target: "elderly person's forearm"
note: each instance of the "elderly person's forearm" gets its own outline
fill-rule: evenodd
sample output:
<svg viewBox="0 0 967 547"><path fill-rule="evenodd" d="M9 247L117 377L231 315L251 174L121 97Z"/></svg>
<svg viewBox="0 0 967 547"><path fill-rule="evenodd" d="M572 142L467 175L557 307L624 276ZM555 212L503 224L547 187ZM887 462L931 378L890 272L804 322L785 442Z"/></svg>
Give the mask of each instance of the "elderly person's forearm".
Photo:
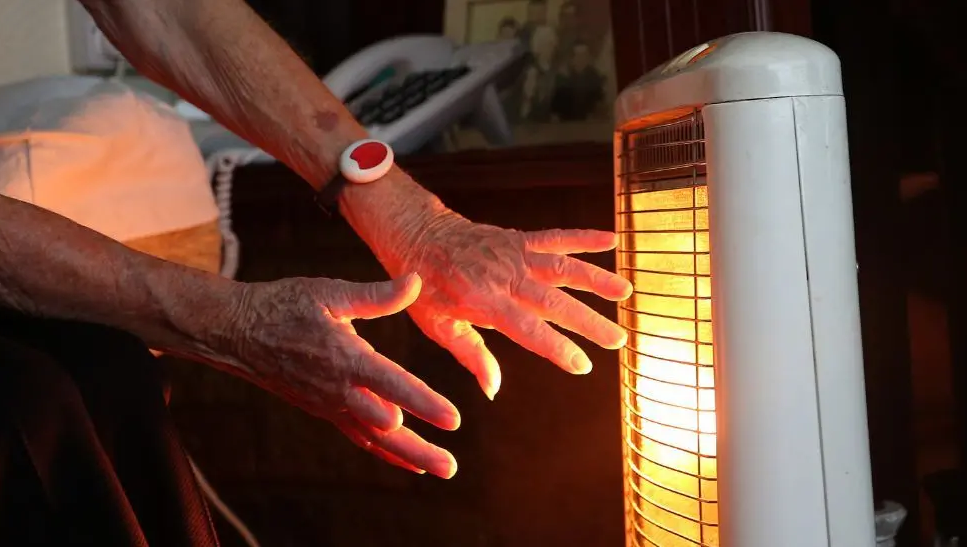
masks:
<svg viewBox="0 0 967 547"><path fill-rule="evenodd" d="M339 99L332 94L294 51L241 0L154 0L139 2L116 0L82 0L107 36L140 72L175 91L206 111L221 123L291 167L316 189L323 187L336 173L339 156L348 145L368 135ZM361 187L349 187L341 194L340 209L360 235L372 244L378 234L398 224L399 217L416 215L442 207L436 199L396 167L383 181Z"/></svg>
<svg viewBox="0 0 967 547"><path fill-rule="evenodd" d="M494 328L572 373L587 373L593 364L579 346L547 324L552 322L609 349L623 346L628 336L620 327L558 288L564 286L591 292L614 301L627 298L633 290L628 280L567 255L612 250L617 240L612 232L560 230L525 233L474 223L453 212L396 167L388 175L369 184L348 184L339 195L340 212L394 277L417 271L425 282L418 301L407 309L422 331L447 349L476 376L485 393L492 398L501 384L498 364L473 326ZM366 136L366 131L296 55L242 0L84 0L107 35L140 71L175 90L233 130L292 167L318 190L334 175L339 155L352 143Z"/></svg>
<svg viewBox="0 0 967 547"><path fill-rule="evenodd" d="M51 212L6 196L0 196L0 305L34 316L98 323L128 331L141 337L154 347L203 356L218 341L211 338L218 324L230 324L224 321L215 321L211 316L232 308L238 297L237 283L217 276L164 261L130 249L115 241Z"/></svg>
<svg viewBox="0 0 967 547"><path fill-rule="evenodd" d="M0 306L35 316L109 325L140 337L148 346L202 361L247 379L318 417L330 419L355 442L390 462L411 470L450 477L457 471L454 458L444 450L433 446L402 425L403 409L441 428L452 429L459 427L459 414L452 404L357 336L349 320L397 313L416 299L422 282L413 274L393 282L358 284L326 279L289 279L266 283L244 284L145 255L47 210L0 195Z"/></svg>

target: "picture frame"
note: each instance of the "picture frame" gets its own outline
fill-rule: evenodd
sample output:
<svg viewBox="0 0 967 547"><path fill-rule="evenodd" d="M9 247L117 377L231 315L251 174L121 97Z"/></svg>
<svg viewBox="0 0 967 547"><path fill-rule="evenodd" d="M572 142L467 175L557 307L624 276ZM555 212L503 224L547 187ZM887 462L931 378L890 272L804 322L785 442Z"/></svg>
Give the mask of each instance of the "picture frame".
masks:
<svg viewBox="0 0 967 547"><path fill-rule="evenodd" d="M609 2L598 0L445 0L444 34L459 45L513 38L521 39L528 53L521 67L501 85L499 93L514 134L515 146L527 146L592 142L611 142L613 135L613 104L618 93ZM460 126L451 131L446 147L454 151L487 147L486 141L476 128Z"/></svg>

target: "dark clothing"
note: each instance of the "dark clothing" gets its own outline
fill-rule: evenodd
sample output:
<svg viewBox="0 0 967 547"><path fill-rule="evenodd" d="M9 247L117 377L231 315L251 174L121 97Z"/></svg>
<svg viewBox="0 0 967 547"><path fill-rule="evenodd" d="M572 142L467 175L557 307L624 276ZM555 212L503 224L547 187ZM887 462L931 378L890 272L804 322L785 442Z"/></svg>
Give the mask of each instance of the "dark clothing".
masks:
<svg viewBox="0 0 967 547"><path fill-rule="evenodd" d="M218 545L211 518L167 409L159 364L141 341L125 333L96 325L32 318L0 308L0 545L77 545L116 546L213 547Z"/></svg>

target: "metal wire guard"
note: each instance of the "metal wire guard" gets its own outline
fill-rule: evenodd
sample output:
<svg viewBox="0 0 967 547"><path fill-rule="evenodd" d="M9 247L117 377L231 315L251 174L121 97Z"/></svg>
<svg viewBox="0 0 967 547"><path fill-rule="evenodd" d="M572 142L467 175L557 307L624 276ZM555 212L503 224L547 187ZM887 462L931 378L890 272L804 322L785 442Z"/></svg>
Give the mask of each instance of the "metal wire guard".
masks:
<svg viewBox="0 0 967 547"><path fill-rule="evenodd" d="M704 129L700 110L673 121L625 132L619 138L619 189L616 201L616 227L620 235L617 257L618 271L635 285L633 297L619 306L619 323L629 331L629 343L620 351L627 546L633 547L718 547L718 511L708 218Z"/></svg>

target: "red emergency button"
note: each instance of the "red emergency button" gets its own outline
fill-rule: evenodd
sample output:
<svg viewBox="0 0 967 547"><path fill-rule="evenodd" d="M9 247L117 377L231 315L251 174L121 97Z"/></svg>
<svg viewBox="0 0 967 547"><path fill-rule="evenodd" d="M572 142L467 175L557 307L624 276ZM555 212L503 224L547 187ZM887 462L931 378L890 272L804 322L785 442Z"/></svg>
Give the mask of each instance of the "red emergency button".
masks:
<svg viewBox="0 0 967 547"><path fill-rule="evenodd" d="M347 180L354 183L370 183L386 175L392 167L394 160L394 154L392 150L387 144L377 140L368 139L355 142L344 151L340 158L340 171Z"/></svg>

